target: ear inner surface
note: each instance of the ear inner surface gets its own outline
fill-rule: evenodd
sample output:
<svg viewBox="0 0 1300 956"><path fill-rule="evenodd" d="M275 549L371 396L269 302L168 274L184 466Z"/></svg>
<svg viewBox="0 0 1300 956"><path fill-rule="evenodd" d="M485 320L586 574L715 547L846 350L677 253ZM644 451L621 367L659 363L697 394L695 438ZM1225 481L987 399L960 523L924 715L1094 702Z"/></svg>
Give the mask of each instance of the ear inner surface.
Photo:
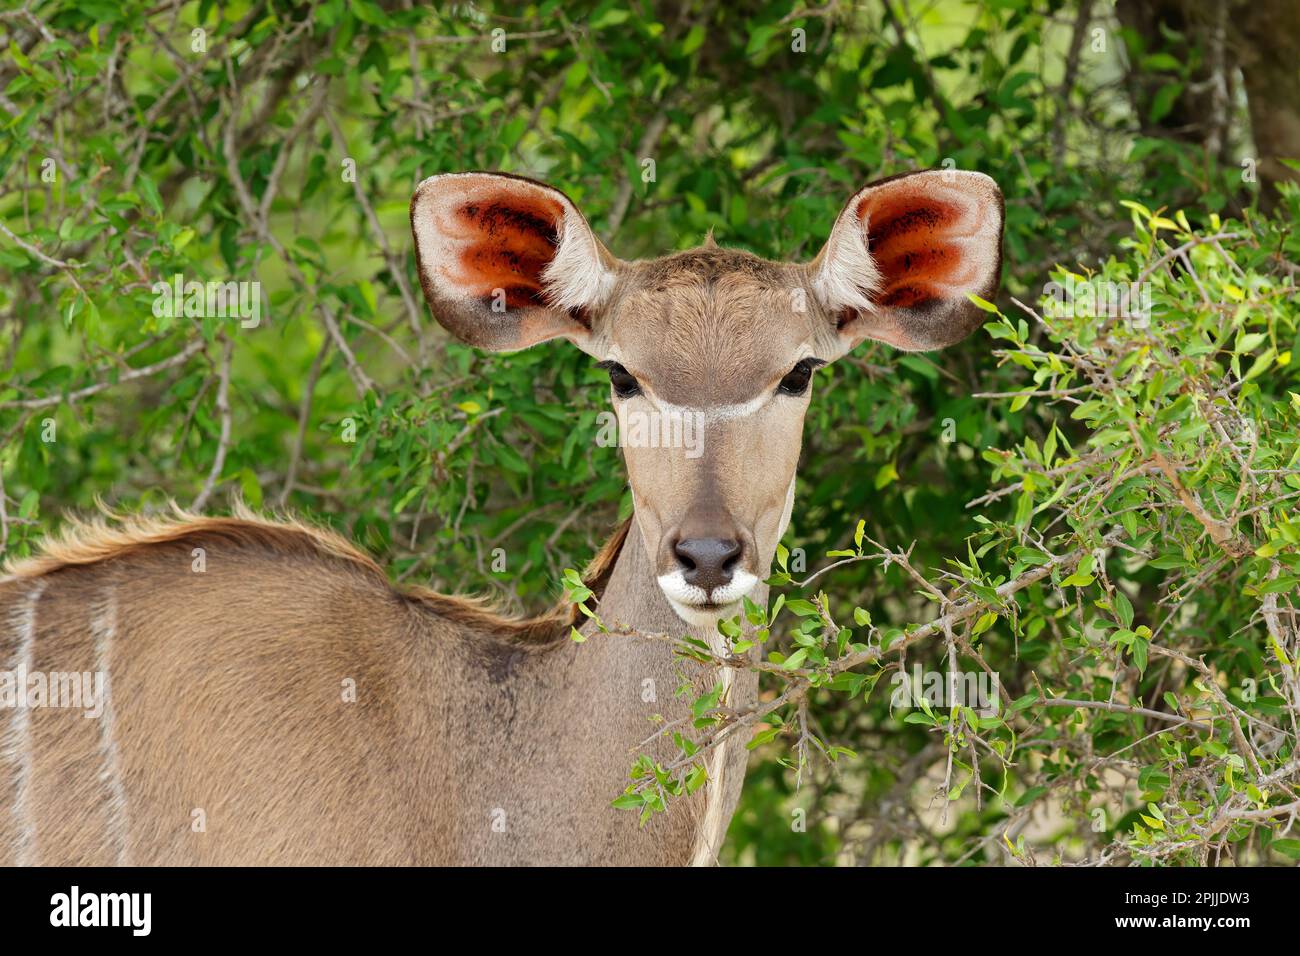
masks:
<svg viewBox="0 0 1300 956"><path fill-rule="evenodd" d="M879 293L879 304L887 308L915 308L950 297L952 288L967 288L975 292L980 286L980 275L991 270L987 252L976 245L966 249L964 240L978 236L980 229L980 213L975 203L948 200L940 196L896 190L862 197L856 211L867 232L869 247L883 280Z"/></svg>
<svg viewBox="0 0 1300 956"><path fill-rule="evenodd" d="M501 174L463 173L434 176L420 184L411 203L411 216L421 282L431 309L441 324L464 342L489 349L517 350L554 337L566 337L585 348L591 332L590 314L610 291L616 260L604 251L573 204L559 191L533 181Z"/></svg>
<svg viewBox="0 0 1300 956"><path fill-rule="evenodd" d="M455 209L453 229L447 235L459 241L459 255L444 267L444 275L463 288L467 295L491 300L497 289L504 290L506 306L511 309L546 306L541 276L553 259L559 244L557 234L565 212L560 203L540 196L511 194L491 197L481 201L469 200Z"/></svg>
<svg viewBox="0 0 1300 956"><path fill-rule="evenodd" d="M947 170L908 174L868 186L854 197L838 219L830 241L815 265L822 290L853 285L854 292L829 302L846 349L869 337L906 350L934 349L962 339L979 325L984 315L968 301L968 293L990 299L995 293L1000 273L1003 212L1001 194L993 180L979 173ZM870 266L861 264L863 247L869 254Z"/></svg>

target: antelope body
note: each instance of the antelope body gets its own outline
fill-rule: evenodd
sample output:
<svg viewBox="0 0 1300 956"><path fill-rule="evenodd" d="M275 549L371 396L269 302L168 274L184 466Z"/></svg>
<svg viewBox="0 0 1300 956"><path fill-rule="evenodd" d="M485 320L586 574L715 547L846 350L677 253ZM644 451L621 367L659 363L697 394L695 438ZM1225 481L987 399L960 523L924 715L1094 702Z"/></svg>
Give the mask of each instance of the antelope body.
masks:
<svg viewBox="0 0 1300 956"><path fill-rule="evenodd" d="M420 185L412 202L412 223L423 290L436 317L452 334L476 346L507 350L565 337L609 368L618 420L686 411L702 423L703 455L665 447L625 448L636 510L587 569L602 620L640 632L568 640L576 609L566 605L535 619L506 619L477 601L393 586L380 566L335 535L295 521L188 515L75 524L0 580L0 864L677 864L714 862L743 783L746 739L724 733L704 757L709 783L640 827L635 814L611 808L639 751L666 761L673 753L653 719L679 724L695 694L721 681L727 709L741 712L757 698L754 671L686 665L658 635L693 634L729 655L716 620L736 613L743 595L761 604L775 546L789 522L811 371L870 337L906 349L933 349L960 339L979 323L965 294L991 295L999 274L1002 213L997 186L980 174L949 171L911 174L866 187L842 211L821 254L808 265L779 264L711 245L655 261L619 262L598 242L567 196L529 179L479 173L436 176ZM56 706L5 706L4 675L27 674L101 674L104 704L96 717Z"/></svg>

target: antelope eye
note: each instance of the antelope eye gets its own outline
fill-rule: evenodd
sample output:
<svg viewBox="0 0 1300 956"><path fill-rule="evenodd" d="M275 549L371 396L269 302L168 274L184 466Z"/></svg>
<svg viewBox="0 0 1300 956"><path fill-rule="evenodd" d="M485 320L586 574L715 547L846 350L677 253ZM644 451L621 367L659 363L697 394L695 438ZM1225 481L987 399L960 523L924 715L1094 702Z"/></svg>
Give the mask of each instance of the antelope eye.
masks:
<svg viewBox="0 0 1300 956"><path fill-rule="evenodd" d="M796 364L791 371L783 377L778 387L778 391L785 394L797 396L802 394L806 391L810 381L812 373L816 368L825 363L813 358L805 358Z"/></svg>
<svg viewBox="0 0 1300 956"><path fill-rule="evenodd" d="M620 398L627 398L640 394L641 389L636 379L620 364L613 362L604 362L599 365L608 372L612 386L616 395Z"/></svg>

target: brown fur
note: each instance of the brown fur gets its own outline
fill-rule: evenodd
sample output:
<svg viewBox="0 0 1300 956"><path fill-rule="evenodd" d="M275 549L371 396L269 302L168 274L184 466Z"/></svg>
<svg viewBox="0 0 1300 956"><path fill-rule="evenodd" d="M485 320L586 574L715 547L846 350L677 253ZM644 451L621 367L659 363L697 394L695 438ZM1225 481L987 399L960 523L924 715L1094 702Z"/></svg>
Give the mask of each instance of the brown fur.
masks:
<svg viewBox="0 0 1300 956"><path fill-rule="evenodd" d="M477 602L392 586L375 562L330 532L297 522L263 520L245 513L235 518L141 518L83 523L51 541L42 555L16 563L0 585L0 667L89 672L106 663L112 713L94 721L67 709L30 709L21 735L16 711L0 710L0 863L281 864L684 863L691 852L700 807L695 797L642 830L633 815L609 810L652 715L669 707L679 678L669 650L655 641L605 636L580 646L564 639L572 608L525 622L502 618ZM644 547L623 548L631 526L625 522L588 569L592 587L632 592ZM659 686L660 701L626 707L648 678ZM640 608L610 599L611 620L644 616ZM193 548L205 549L206 571L193 571ZM343 680L355 681L356 703L342 700ZM24 613L34 617L24 656ZM111 633L103 640L105 611L112 609ZM192 827L198 809L206 822L202 833Z"/></svg>

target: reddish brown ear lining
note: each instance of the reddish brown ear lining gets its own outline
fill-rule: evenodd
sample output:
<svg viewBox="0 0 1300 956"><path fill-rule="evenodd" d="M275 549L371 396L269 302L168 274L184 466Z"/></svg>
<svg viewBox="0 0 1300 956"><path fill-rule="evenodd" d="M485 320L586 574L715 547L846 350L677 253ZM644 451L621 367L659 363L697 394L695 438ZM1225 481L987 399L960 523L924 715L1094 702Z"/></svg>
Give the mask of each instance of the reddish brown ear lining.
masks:
<svg viewBox="0 0 1300 956"><path fill-rule="evenodd" d="M906 285L896 285L888 288L881 301L883 306L893 308L913 309L922 307L932 302L937 301L940 297L932 287L910 284Z"/></svg>
<svg viewBox="0 0 1300 956"><path fill-rule="evenodd" d="M559 203L546 199L509 196L467 203L456 210L456 218L471 237L458 258L459 280L471 293L490 304L498 289L504 290L506 307L512 309L545 305L541 277L543 270L553 259L559 243L558 228L565 212Z"/></svg>
<svg viewBox="0 0 1300 956"><path fill-rule="evenodd" d="M459 282L490 306L498 288L504 291L508 308L544 305L540 274L550 260L550 256L521 255L507 248L476 245L462 253L459 258L460 271Z"/></svg>
<svg viewBox="0 0 1300 956"><path fill-rule="evenodd" d="M916 197L901 189L895 189L892 196L884 197L869 195L859 203L857 211L858 218L869 222L872 234L882 242L888 242L900 235L904 236L919 231L940 231L953 225L961 216L962 210L954 205L923 197Z"/></svg>
<svg viewBox="0 0 1300 956"><path fill-rule="evenodd" d="M462 220L491 237L504 232L512 232L523 235L538 235L552 241L557 230L556 225L564 213L559 204L542 201L530 203L525 199L509 197L505 199L495 199L484 202L470 202L459 208L458 214Z"/></svg>
<svg viewBox="0 0 1300 956"><path fill-rule="evenodd" d="M857 213L866 221L869 247L879 267L883 283L878 293L881 304L888 307L917 308L942 297L941 288L950 288L959 282L961 272L969 269L958 248L951 240L951 233L966 211L959 205L912 194L910 190L898 188L886 196L867 196L858 204Z"/></svg>

